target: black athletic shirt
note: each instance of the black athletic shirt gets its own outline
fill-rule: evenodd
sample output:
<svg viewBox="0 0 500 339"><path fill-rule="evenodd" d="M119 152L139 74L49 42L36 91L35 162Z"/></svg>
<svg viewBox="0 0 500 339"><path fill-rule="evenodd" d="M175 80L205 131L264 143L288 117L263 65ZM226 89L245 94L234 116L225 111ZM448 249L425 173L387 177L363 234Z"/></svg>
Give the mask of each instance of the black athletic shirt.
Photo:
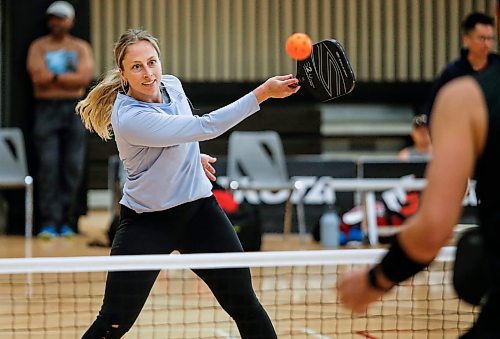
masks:
<svg viewBox="0 0 500 339"><path fill-rule="evenodd" d="M429 122L433 106L438 93L443 86L452 80L459 77L467 75L472 75L481 73L489 68L491 64L496 63L495 58L498 62L498 55L494 53L490 53L488 56L488 63L485 69L478 72L474 70L471 64L468 59L468 49L462 48L460 53L460 57L449 63L443 70L432 86L430 95L427 104L425 113L429 116Z"/></svg>
<svg viewBox="0 0 500 339"><path fill-rule="evenodd" d="M493 271L496 272L495 277L496 282L500 282L500 58L496 58L493 64L488 67L486 71L473 75L478 82L484 94L486 100L488 112L488 134L485 147L482 154L478 159L476 166L475 175L477 182L476 192L480 201L478 208L480 222L484 236L487 254L491 261Z"/></svg>

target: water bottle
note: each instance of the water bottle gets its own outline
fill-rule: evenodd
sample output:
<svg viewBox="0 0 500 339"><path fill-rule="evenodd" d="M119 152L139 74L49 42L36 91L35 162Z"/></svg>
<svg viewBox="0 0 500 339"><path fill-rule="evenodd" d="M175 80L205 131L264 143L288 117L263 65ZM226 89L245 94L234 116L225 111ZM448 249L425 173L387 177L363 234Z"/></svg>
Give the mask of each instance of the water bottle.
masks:
<svg viewBox="0 0 500 339"><path fill-rule="evenodd" d="M322 246L326 247L337 248L339 245L340 230L339 229L340 223L340 219L337 213L334 208L330 207L323 214L320 219L320 238Z"/></svg>

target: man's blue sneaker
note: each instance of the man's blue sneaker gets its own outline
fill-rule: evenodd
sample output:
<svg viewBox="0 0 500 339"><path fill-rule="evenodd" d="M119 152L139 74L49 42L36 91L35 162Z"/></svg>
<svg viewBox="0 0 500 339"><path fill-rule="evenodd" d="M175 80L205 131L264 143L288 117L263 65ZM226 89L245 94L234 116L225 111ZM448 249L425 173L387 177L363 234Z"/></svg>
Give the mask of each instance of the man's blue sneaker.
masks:
<svg viewBox="0 0 500 339"><path fill-rule="evenodd" d="M60 230L59 235L63 237L70 237L75 236L76 233L73 230L70 226L66 225L63 225Z"/></svg>
<svg viewBox="0 0 500 339"><path fill-rule="evenodd" d="M56 231L55 227L51 225L46 225L48 226L43 226L37 236L40 238L48 240L54 238L58 236L58 234Z"/></svg>

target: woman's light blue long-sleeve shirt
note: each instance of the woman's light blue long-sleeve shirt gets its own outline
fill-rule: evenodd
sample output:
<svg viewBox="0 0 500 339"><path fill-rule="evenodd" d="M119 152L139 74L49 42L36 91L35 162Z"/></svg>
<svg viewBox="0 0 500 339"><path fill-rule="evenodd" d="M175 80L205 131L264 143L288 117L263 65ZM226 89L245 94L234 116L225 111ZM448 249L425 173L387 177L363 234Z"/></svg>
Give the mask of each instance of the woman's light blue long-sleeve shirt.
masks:
<svg viewBox="0 0 500 339"><path fill-rule="evenodd" d="M112 112L112 127L120 157L123 162L127 175L120 203L139 213L165 210L187 202L210 196L212 187L202 168L200 157L199 141L212 139L222 134L246 118L260 109L257 99L253 93L249 93L233 103L201 116L193 115L190 105L179 80L171 75L163 75L161 81L170 96L170 103L150 103L142 102L121 93L117 95Z"/></svg>

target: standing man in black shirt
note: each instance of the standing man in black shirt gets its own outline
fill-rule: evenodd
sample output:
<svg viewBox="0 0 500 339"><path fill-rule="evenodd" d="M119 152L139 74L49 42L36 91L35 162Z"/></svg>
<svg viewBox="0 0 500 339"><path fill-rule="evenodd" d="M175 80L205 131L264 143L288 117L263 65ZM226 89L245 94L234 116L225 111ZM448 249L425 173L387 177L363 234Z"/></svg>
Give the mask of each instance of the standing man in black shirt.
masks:
<svg viewBox="0 0 500 339"><path fill-rule="evenodd" d="M458 77L466 75L471 75L484 70L492 63L492 59L496 56L492 51L494 46L494 19L483 13L475 12L468 15L463 21L461 25L463 34L463 47L461 50L460 57L447 65L441 73L433 85L431 94L426 113L430 115L438 92L446 83Z"/></svg>

